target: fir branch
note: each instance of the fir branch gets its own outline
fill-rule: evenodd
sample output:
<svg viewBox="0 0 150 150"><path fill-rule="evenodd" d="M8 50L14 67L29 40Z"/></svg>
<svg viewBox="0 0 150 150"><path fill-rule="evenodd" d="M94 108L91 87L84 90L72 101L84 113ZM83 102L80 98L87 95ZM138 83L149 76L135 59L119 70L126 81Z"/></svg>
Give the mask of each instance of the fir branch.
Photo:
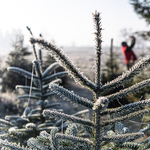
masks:
<svg viewBox="0 0 150 150"><path fill-rule="evenodd" d="M49 148L45 146L45 144L39 141L34 138L30 138L27 142L27 145L32 148L33 148L33 150L35 149L40 150L49 150Z"/></svg>
<svg viewBox="0 0 150 150"><path fill-rule="evenodd" d="M82 137L77 137L72 135L68 135L62 134L57 133L56 136L56 138L61 139L65 139L71 141L77 142L78 144L78 142L83 143L85 147L89 150L90 150L91 144L93 147L93 142L87 139L81 138Z"/></svg>
<svg viewBox="0 0 150 150"><path fill-rule="evenodd" d="M37 129L38 134L39 132L44 131L49 132L47 133L51 132L52 129L57 128L54 126L55 127L51 126L47 126L49 127L45 126L44 128L44 126L41 128L42 127L38 128ZM60 132L62 128L60 127L58 127L58 128Z"/></svg>
<svg viewBox="0 0 150 150"><path fill-rule="evenodd" d="M29 122L31 123L27 123L25 126L26 129L31 129L36 130L36 124Z"/></svg>
<svg viewBox="0 0 150 150"><path fill-rule="evenodd" d="M55 70L58 66L59 68L59 64L60 63L57 62L53 63L47 68L46 69L42 74L42 78L44 78L48 76L48 75L52 73L53 70L54 72L54 68Z"/></svg>
<svg viewBox="0 0 150 150"><path fill-rule="evenodd" d="M41 86L41 81L38 79L34 79L33 77L33 82L36 87L40 89L41 89L42 85Z"/></svg>
<svg viewBox="0 0 150 150"><path fill-rule="evenodd" d="M96 62L95 60L96 66L96 76L95 80L96 82L97 88L100 88L101 87L101 83L100 79L101 79L100 73L101 61L101 53L102 55L101 48L101 44L102 42L101 37L102 39L101 32L102 28L101 27L101 22L100 13L96 12L95 13L94 15L93 13L93 18L95 25L95 30L96 30L95 34L96 38L95 36L96 48L95 46L96 52Z"/></svg>
<svg viewBox="0 0 150 150"><path fill-rule="evenodd" d="M127 96L128 94L132 94L139 91L141 89L149 85L150 83L150 79L146 80L145 80L139 83L135 84L134 85L130 87L120 91L114 94L108 96L106 97L110 100L108 101L112 101L116 99L121 99Z"/></svg>
<svg viewBox="0 0 150 150"><path fill-rule="evenodd" d="M73 124L68 125L67 130L66 128L65 135L67 135L78 136L78 131L77 126L74 122Z"/></svg>
<svg viewBox="0 0 150 150"><path fill-rule="evenodd" d="M85 110L78 111L78 112L72 115L77 116L78 116L82 114L89 113L89 109L85 109Z"/></svg>
<svg viewBox="0 0 150 150"><path fill-rule="evenodd" d="M95 92L96 88L96 85L85 77L79 70L80 69L76 68L63 52L61 49L57 48L53 45L50 43L46 42L46 41L41 39L31 38L30 41L32 44L37 43L42 46L47 50L50 52L51 52L52 57L53 57L60 62L60 64L68 70L69 74L71 74L75 81L76 81L82 85L86 86L92 90L92 91L94 90Z"/></svg>
<svg viewBox="0 0 150 150"><path fill-rule="evenodd" d="M6 115L5 118L7 120L16 120L21 118L22 117L15 115L13 115L9 116L11 115Z"/></svg>
<svg viewBox="0 0 150 150"><path fill-rule="evenodd" d="M150 129L150 125L149 124L144 128L142 129L138 132L143 132L145 135Z"/></svg>
<svg viewBox="0 0 150 150"><path fill-rule="evenodd" d="M130 0L130 4L133 6L134 10L138 15L139 16L141 17L139 18L144 18L148 25L149 23L150 25L150 18L149 17L150 13L150 9L149 0L142 0L144 1L138 0Z"/></svg>
<svg viewBox="0 0 150 150"><path fill-rule="evenodd" d="M35 46L36 45L32 44L33 48L33 53L35 57L36 60L38 60L38 59L36 51ZM33 36L33 34L30 28L27 26L27 28L31 35Z"/></svg>
<svg viewBox="0 0 150 150"><path fill-rule="evenodd" d="M34 114L40 114L42 110L41 108L35 108L37 109L33 109L30 111L31 112L26 115L22 115L26 117Z"/></svg>
<svg viewBox="0 0 150 150"><path fill-rule="evenodd" d="M144 137L144 133L140 132L136 132L138 133L134 133L120 134L122 135L118 134L120 135L107 136L103 136L102 140L105 141L109 141L107 142L117 140L123 141L122 142L127 140L128 138L128 140L131 139L137 139L143 137Z"/></svg>
<svg viewBox="0 0 150 150"><path fill-rule="evenodd" d="M101 29L102 31L101 25L100 12L99 14L96 10L94 15L93 13L93 17L95 25L96 33L95 31L96 38L95 36L96 46L96 58L95 62L96 68L95 77L95 81L97 88L96 92L95 90L95 103L93 109L96 113L95 114L96 132L94 133L96 133L95 142L95 150L97 150L101 149L100 145L101 137L101 132L102 130L100 126L101 117L100 116L100 109L104 109L106 105L104 104L103 104L102 100L99 99L98 98L101 94L101 71L100 73L101 69L101 42L102 44L101 35ZM96 99L98 99L97 102Z"/></svg>
<svg viewBox="0 0 150 150"><path fill-rule="evenodd" d="M67 146L63 146L63 150L75 150L75 148ZM79 149L78 148L78 150L79 150Z"/></svg>
<svg viewBox="0 0 150 150"><path fill-rule="evenodd" d="M62 83L62 80L60 79L56 79L52 81L51 84L58 84Z"/></svg>
<svg viewBox="0 0 150 150"><path fill-rule="evenodd" d="M137 149L140 150L149 150L150 146L150 141L145 144L141 144L141 146Z"/></svg>
<svg viewBox="0 0 150 150"><path fill-rule="evenodd" d="M42 90L44 92L44 94L49 87L49 83L45 85L43 85Z"/></svg>
<svg viewBox="0 0 150 150"><path fill-rule="evenodd" d="M23 69L16 67L8 67L7 69L8 71L12 71L22 75L30 79L31 79L32 75L33 74ZM35 79L39 79L39 77L34 74L33 75L34 80Z"/></svg>
<svg viewBox="0 0 150 150"><path fill-rule="evenodd" d="M76 116L80 116L78 115L84 114L90 111L87 109L85 110L83 110L78 112L74 114L71 115ZM55 123L55 126L59 126L67 120L62 119L64 120L61 119L59 120ZM89 128L88 126L87 128Z"/></svg>
<svg viewBox="0 0 150 150"><path fill-rule="evenodd" d="M42 70L40 62L37 60L33 60L32 63L34 64L35 68L36 75L40 78L38 79L42 79Z"/></svg>
<svg viewBox="0 0 150 150"><path fill-rule="evenodd" d="M20 144L16 144L16 143L9 142L6 140L4 140L0 139L0 146L8 147L12 149L19 150L31 150L33 149L29 148L23 146L20 146Z"/></svg>
<svg viewBox="0 0 150 150"><path fill-rule="evenodd" d="M34 100L41 99L40 95L38 98L38 96L30 95L21 95L17 97L20 99L27 98L36 99Z"/></svg>
<svg viewBox="0 0 150 150"><path fill-rule="evenodd" d="M140 150L145 150L146 149L147 150L147 148L150 148L150 137L148 137L148 138L140 143L141 144L139 148L137 149Z"/></svg>
<svg viewBox="0 0 150 150"><path fill-rule="evenodd" d="M101 148L101 150L115 150L116 146L117 145L113 142L108 142L106 143L110 143L106 145Z"/></svg>
<svg viewBox="0 0 150 150"><path fill-rule="evenodd" d="M49 89L50 92L49 86L49 83L47 84L42 87L42 93L46 93ZM62 83L62 80L60 79L56 79L50 82L52 84L58 84Z"/></svg>
<svg viewBox="0 0 150 150"><path fill-rule="evenodd" d="M123 86L126 83L132 80L136 75L140 73L146 68L147 68L150 63L150 56L148 56L142 59L132 67L128 70L122 74L122 75L108 83L103 86L102 86L101 90L104 91L109 91L119 87L119 86Z"/></svg>
<svg viewBox="0 0 150 150"><path fill-rule="evenodd" d="M50 143L51 141L51 135L49 134L45 131L41 131L40 134L40 136L37 136L37 138L38 140Z"/></svg>
<svg viewBox="0 0 150 150"><path fill-rule="evenodd" d="M51 104L46 104L44 107L44 109L48 109L56 106L61 106L61 103L55 103Z"/></svg>
<svg viewBox="0 0 150 150"><path fill-rule="evenodd" d="M10 122L3 119L0 119L0 124L5 125L9 127L13 127L15 125Z"/></svg>
<svg viewBox="0 0 150 150"><path fill-rule="evenodd" d="M21 126L27 123L29 123L29 120L24 118L20 118L16 120L16 121L19 127L20 126Z"/></svg>
<svg viewBox="0 0 150 150"><path fill-rule="evenodd" d="M40 92L36 92L38 93L33 93L33 96L41 98L42 97L42 93Z"/></svg>
<svg viewBox="0 0 150 150"><path fill-rule="evenodd" d="M148 100L144 100L137 102L131 103L117 108L107 109L106 111L102 112L101 113L102 117L104 115L110 114L114 114L112 113L117 114L120 112L120 114L123 114L124 113L137 111L145 108L143 107L149 105L150 107L150 99L146 99Z"/></svg>
<svg viewBox="0 0 150 150"><path fill-rule="evenodd" d="M42 96L44 99L49 98L47 97L57 94L54 92L51 92L47 93Z"/></svg>
<svg viewBox="0 0 150 150"><path fill-rule="evenodd" d="M53 126L53 123L51 122L47 122L45 123L40 124L36 127L39 128L47 127L52 126Z"/></svg>
<svg viewBox="0 0 150 150"><path fill-rule="evenodd" d="M77 117L70 115L69 115L55 111L56 110L52 111L48 110L44 110L43 113L44 116L47 117L57 117L58 119L62 119L71 121L85 125L91 126L95 126L95 124L91 121L87 119Z"/></svg>
<svg viewBox="0 0 150 150"><path fill-rule="evenodd" d="M115 127L114 128L115 134L124 134L124 128L125 128L123 124L121 122L117 122L116 124L115 122ZM128 130L129 132L129 129Z"/></svg>
<svg viewBox="0 0 150 150"><path fill-rule="evenodd" d="M101 123L102 127L112 124L116 123L117 122L123 121L124 120L138 117L148 114L150 112L146 109L144 110L136 111L136 112L128 114L124 116L118 117L114 119L111 119L107 121L104 121Z"/></svg>
<svg viewBox="0 0 150 150"><path fill-rule="evenodd" d="M141 144L145 144L149 142L150 140L150 135L149 137L140 143Z"/></svg>
<svg viewBox="0 0 150 150"><path fill-rule="evenodd" d="M31 119L38 119L42 117L42 115L40 114L34 114L30 115L30 113L27 117L26 115L26 118Z"/></svg>
<svg viewBox="0 0 150 150"><path fill-rule="evenodd" d="M6 132L2 134L0 134L0 139L5 140L3 139L7 139L10 135L9 133L5 133L7 132L9 128L4 127L6 128L3 127L0 127L0 128L2 132L2 130ZM0 145L0 147L1 147L1 146Z"/></svg>
<svg viewBox="0 0 150 150"><path fill-rule="evenodd" d="M69 73L65 71L61 71L63 72L59 72L51 75L42 79L42 82L48 83L54 80L55 79L63 77Z"/></svg>
<svg viewBox="0 0 150 150"><path fill-rule="evenodd" d="M50 84L50 88L51 90L59 95L61 96L59 97L61 97L65 100L70 100L72 102L82 105L86 107L91 108L93 107L93 102L89 100L86 98L81 97L75 94L73 93L75 92L71 92L64 88L55 84Z"/></svg>
<svg viewBox="0 0 150 150"><path fill-rule="evenodd" d="M18 91L18 89L22 89L28 92L28 90L29 92L31 87L31 90L36 92L40 92L40 89L35 87L26 86L20 85L18 85L15 87Z"/></svg>
<svg viewBox="0 0 150 150"><path fill-rule="evenodd" d="M58 144L57 138L56 137L56 133L59 131L58 128L57 129L56 127L52 129L50 134L51 138L50 136L51 142L51 146L52 150L57 150Z"/></svg>
<svg viewBox="0 0 150 150"><path fill-rule="evenodd" d="M137 149L141 146L140 145L139 143L131 142L126 142L122 144L121 147L124 147L132 149Z"/></svg>
<svg viewBox="0 0 150 150"><path fill-rule="evenodd" d="M24 110L22 117L24 117L28 116L28 115L30 112L30 107L26 107Z"/></svg>
<svg viewBox="0 0 150 150"><path fill-rule="evenodd" d="M10 128L8 132L10 132L8 133L16 136L21 136L29 134L34 134L32 133L36 132L36 130L32 128L27 128L29 129L23 128L20 129Z"/></svg>
<svg viewBox="0 0 150 150"><path fill-rule="evenodd" d="M50 145L51 141L51 135L49 134L45 131L41 131L39 136L37 136L36 141L40 142L38 143L43 143L45 147L49 150L51 149L51 143ZM45 149L44 148L44 150L45 150Z"/></svg>

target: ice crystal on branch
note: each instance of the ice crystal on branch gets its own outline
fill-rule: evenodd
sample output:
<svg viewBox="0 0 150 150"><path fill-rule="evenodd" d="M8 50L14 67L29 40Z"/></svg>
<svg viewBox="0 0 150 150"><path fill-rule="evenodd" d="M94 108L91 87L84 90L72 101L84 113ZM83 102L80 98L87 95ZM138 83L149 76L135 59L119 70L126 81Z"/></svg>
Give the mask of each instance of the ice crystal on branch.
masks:
<svg viewBox="0 0 150 150"><path fill-rule="evenodd" d="M108 106L109 102L109 99L105 97L101 97L99 98L98 98L96 102L95 101L94 105L92 109L94 110L98 110L99 108L100 111L104 111Z"/></svg>

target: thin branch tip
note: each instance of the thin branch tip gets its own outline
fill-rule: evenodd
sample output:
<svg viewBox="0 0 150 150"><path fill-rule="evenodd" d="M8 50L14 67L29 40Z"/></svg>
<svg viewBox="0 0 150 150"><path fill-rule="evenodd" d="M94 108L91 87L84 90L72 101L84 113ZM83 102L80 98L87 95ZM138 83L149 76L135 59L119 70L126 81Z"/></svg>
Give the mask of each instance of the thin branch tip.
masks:
<svg viewBox="0 0 150 150"><path fill-rule="evenodd" d="M31 44L35 44L36 42L36 41L32 36L29 40L29 41Z"/></svg>

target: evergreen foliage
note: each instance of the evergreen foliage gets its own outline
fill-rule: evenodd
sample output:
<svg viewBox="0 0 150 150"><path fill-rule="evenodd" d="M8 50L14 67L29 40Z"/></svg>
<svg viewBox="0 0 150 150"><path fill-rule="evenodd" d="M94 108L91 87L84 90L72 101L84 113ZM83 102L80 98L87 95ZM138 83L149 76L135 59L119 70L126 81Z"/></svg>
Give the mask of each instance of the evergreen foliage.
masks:
<svg viewBox="0 0 150 150"><path fill-rule="evenodd" d="M110 50L109 54L106 55L108 55L108 59L107 57L105 64L104 62L104 66L102 70L102 76L101 80L102 84L104 84L114 79L120 75L121 75L121 69L120 71L119 66L120 68L119 63L117 59L119 55L120 54L118 54L114 51L113 40L114 39L111 39L111 43ZM120 106L120 102L119 104L117 100L116 101L110 102L108 107L113 108ZM121 88L120 86L119 89L115 89L111 91L109 91L108 90L107 95L113 94L111 93L118 92ZM126 104L129 102L125 99L122 99L122 103L121 101L122 104Z"/></svg>
<svg viewBox="0 0 150 150"><path fill-rule="evenodd" d="M24 92L24 94L17 97L21 101L27 101L28 105L21 116L16 115L10 116L5 116L5 119L0 119L0 125L1 131L4 131L0 135L1 138L5 138L9 140L10 141L16 141L21 143L22 144L26 145L26 141L31 137L35 137L41 133L39 132L44 130L49 132L53 127L54 126L56 121L58 121L54 118L50 118L50 122L47 118L43 117L42 113L44 109L48 109L52 110L57 108L57 106L60 106L60 103L52 103L50 100L50 96L54 95L55 93L50 90L49 87L49 83L53 83L57 84L61 83L61 79L60 78L68 74L66 71L61 72L57 73L54 73L54 70L60 65L56 62L52 64L48 67L46 69L43 73L41 67L41 65L38 59L36 59L31 63L33 63L32 72L28 72L28 71L18 67L9 67L8 70L12 72L12 75L14 72L19 74L20 75L24 76L30 80L30 86L26 85L16 85L16 89L22 89ZM36 102L37 106L34 106L34 109L32 109L31 102L32 104L31 100L37 101ZM61 123L57 123L57 127L60 128ZM35 50L34 52L35 59L36 57L37 55ZM61 109L57 109L57 111L62 111Z"/></svg>
<svg viewBox="0 0 150 150"><path fill-rule="evenodd" d="M103 71L102 77L102 81L100 81L104 84L105 82L110 81L114 79L118 76L119 76L121 72L119 71L119 67L117 59L119 55L115 52L114 51L113 43L113 39L111 39L111 43L110 52L108 55L108 59L107 57L104 68L102 71Z"/></svg>
<svg viewBox="0 0 150 150"><path fill-rule="evenodd" d="M7 59L5 63L6 63L6 69L5 67L3 71L2 82L2 92L6 92L6 90L11 91L13 91L14 90L16 85L19 84L25 84L29 85L29 80L27 83L27 79L22 77L22 78L17 74L12 73L7 71L7 67L13 66L18 67L24 69L30 72L32 67L30 61L29 62L28 58L31 54L32 53L28 51L28 48L23 46L24 38L24 36L22 35L18 35L17 34L16 39L12 45L12 46L14 49L14 50L10 52Z"/></svg>
<svg viewBox="0 0 150 150"><path fill-rule="evenodd" d="M133 6L135 11L141 18L145 19L145 20L149 25L150 23L150 16L149 18L150 14L150 1L148 0L129 0L131 1L131 5Z"/></svg>
<svg viewBox="0 0 150 150"><path fill-rule="evenodd" d="M150 80L148 79L134 85L130 87L113 94L109 95L106 94L106 91L110 91L120 87L124 85L133 79L137 75L147 68L150 63L150 57L148 56L136 64L131 68L115 79L105 84L101 84L101 41L102 43L101 34L101 22L100 15L97 11L93 16L96 30L95 34L96 50L96 56L95 63L96 67L95 72L95 83L91 81L80 72L79 70L60 49L42 39L38 39L33 37L29 40L33 45L36 43L38 44L48 51L68 72L75 80L79 84L93 91L94 101L79 96L58 85L51 83L49 87L53 92L57 93L65 100L70 100L70 101L84 106L88 108L93 110L93 120L83 118L79 116L69 115L53 110L44 109L43 116L49 119L53 118L57 118L63 120L67 120L70 124L65 131L62 127L60 131L58 127L53 127L49 134L45 131L40 132L40 135L35 138L30 138L28 141L28 145L29 149L50 150L58 150L62 149L67 150L80 150L84 149L91 150L91 149L98 150L104 150L117 149L121 150L128 149L141 150L150 149L149 138L138 143L134 141L142 137L149 131L150 127L149 125L142 129L134 133L130 132L128 128L124 126L121 122L124 120L129 120L133 118L142 117L148 113L148 110L144 107L150 105L150 99L144 100L137 102L121 106L121 107L108 109L109 103L115 100L120 100L128 95L136 92L150 84ZM1 140L0 143L1 146L6 146L12 149L15 147L17 149L23 149L22 147L6 141ZM80 128L93 136L88 136L81 137L79 134ZM40 79L42 77L39 72L37 75Z"/></svg>
<svg viewBox="0 0 150 150"><path fill-rule="evenodd" d="M146 20L147 24L150 24L150 1L148 0L130 0L131 5L133 6L134 10L140 17L140 18L145 19L145 22ZM150 38L150 31L137 31L139 32L135 32L146 40L149 40Z"/></svg>

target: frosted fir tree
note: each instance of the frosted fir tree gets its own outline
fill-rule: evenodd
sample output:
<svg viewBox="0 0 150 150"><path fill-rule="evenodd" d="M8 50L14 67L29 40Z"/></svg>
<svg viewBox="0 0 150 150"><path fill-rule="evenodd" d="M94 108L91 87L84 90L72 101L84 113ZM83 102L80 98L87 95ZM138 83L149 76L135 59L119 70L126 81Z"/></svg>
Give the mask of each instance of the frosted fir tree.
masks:
<svg viewBox="0 0 150 150"><path fill-rule="evenodd" d="M48 50L53 57L63 66L74 79L78 83L82 86L89 88L92 92L93 90L94 100L90 100L86 98L80 96L60 86L52 83L48 87L53 91L57 93L65 100L70 100L70 101L84 106L89 109L93 109L93 120L87 119L80 117L66 114L52 110L45 109L43 112L43 116L48 118L54 117L69 121L70 121L70 125L68 127L63 133L59 132L57 127L53 128L49 134L43 130L37 138L32 138L28 140L28 147L25 148L6 141L1 141L0 145L18 149L28 149L53 150L57 150L61 149L68 150L86 149L103 150L118 149L122 150L127 149L133 149L142 150L150 148L150 143L149 138L138 143L134 140L141 138L150 130L150 126L148 125L144 128L134 133L130 132L128 128L124 126L121 122L124 120L128 120L133 118L142 117L148 113L148 110L144 107L150 105L150 99L144 100L126 105L116 108L109 109L107 105L115 100L120 100L130 94L137 92L141 89L145 87L150 84L150 79L145 80L120 91L116 93L110 95L106 95L105 93L114 89L122 86L131 81L137 74L141 73L144 69L148 67L150 63L150 57L148 56L140 61L131 68L115 79L103 85L101 82L101 57L102 53L101 46L102 41L101 34L101 24L100 13L96 12L93 16L96 30L95 35L96 48L95 71L95 83L91 81L80 72L79 68L76 67L68 57L64 54L62 50L51 44L42 39L31 38L30 41L33 44L37 43L44 49ZM92 135L92 137L81 137L79 134L79 130L82 128Z"/></svg>
<svg viewBox="0 0 150 150"><path fill-rule="evenodd" d="M54 109L57 111L64 111L61 109L57 109L58 107L62 105L59 103L55 103L51 102L51 96L55 95L55 93L49 89L49 83L61 84L61 78L69 74L65 71L54 73L56 68L60 66L57 62L53 63L50 65L43 71L42 70L41 64L39 59L36 52L35 46L33 46L34 54L35 59L32 62L32 72L30 72L24 69L17 67L11 67L7 68L7 70L12 72L12 74L16 74L15 73L19 74L22 79L22 75L23 76L27 78L31 81L30 86L26 85L16 85L17 90L21 89L22 90L24 94L17 97L21 101L25 101L23 102L28 104L27 105L23 112L22 116L16 115L6 115L4 119L0 119L0 129L3 133L0 134L0 138L4 139L4 138L9 140L10 141L14 141L19 142L26 145L26 141L31 137L36 137L40 132L44 130L48 132L50 132L56 122L56 126L61 129L61 124L59 123L58 125L57 121L60 122L60 121L53 118L50 120L43 117L42 113L44 109L49 109L53 110ZM34 103L34 107L30 106Z"/></svg>

